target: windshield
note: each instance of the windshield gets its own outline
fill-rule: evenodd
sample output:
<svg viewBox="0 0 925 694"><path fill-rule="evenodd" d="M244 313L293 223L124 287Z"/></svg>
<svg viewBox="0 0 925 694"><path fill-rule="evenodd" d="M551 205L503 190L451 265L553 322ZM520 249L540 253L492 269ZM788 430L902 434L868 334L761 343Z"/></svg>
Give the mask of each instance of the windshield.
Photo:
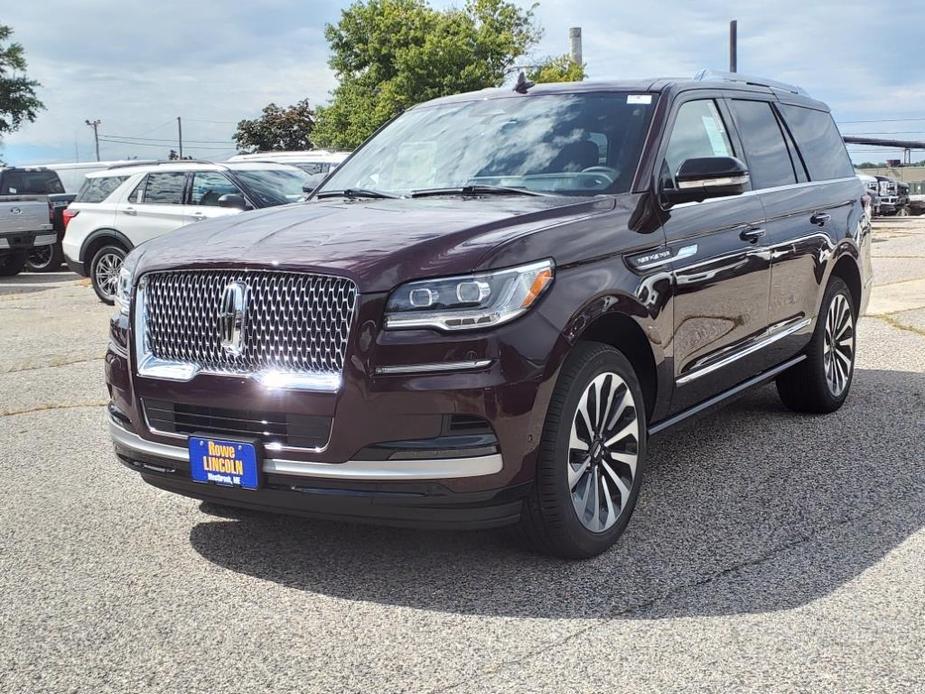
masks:
<svg viewBox="0 0 925 694"><path fill-rule="evenodd" d="M299 201L304 197L303 184L309 180L309 176L296 169L288 170L278 169L256 170L235 170L234 174L248 190L251 195L258 201L261 207L275 206Z"/></svg>
<svg viewBox="0 0 925 694"><path fill-rule="evenodd" d="M632 182L655 99L650 94L607 93L561 94L488 99L415 108L396 119L335 172L323 187L324 191L364 189L402 195L422 190L480 185L519 188L540 192L575 195L627 192Z"/></svg>

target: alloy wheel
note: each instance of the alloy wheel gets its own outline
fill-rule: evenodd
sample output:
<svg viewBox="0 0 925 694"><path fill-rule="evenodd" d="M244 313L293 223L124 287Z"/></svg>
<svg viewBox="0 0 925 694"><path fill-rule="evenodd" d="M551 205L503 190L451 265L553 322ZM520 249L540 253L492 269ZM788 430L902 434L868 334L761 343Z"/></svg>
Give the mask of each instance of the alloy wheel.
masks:
<svg viewBox="0 0 925 694"><path fill-rule="evenodd" d="M597 376L588 384L581 397L571 425L567 464L568 483L575 512L583 526L593 532L602 533L614 525L628 504L636 474L639 442L639 419L632 393L626 382L617 373L607 372Z"/></svg>
<svg viewBox="0 0 925 694"><path fill-rule="evenodd" d="M825 326L823 353L823 359L827 384L832 396L839 397L846 390L852 373L855 347L854 321L850 305L844 294L836 294L829 306Z"/></svg>
<svg viewBox="0 0 925 694"><path fill-rule="evenodd" d="M98 259L94 271L94 279L101 292L111 299L115 298L121 266L123 261L123 257L117 253L112 252L101 255Z"/></svg>

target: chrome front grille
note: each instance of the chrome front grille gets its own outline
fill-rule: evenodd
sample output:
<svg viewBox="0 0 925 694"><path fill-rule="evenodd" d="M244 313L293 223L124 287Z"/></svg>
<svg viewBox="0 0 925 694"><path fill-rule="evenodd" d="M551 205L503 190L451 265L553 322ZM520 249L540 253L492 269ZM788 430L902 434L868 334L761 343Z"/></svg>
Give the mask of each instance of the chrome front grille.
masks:
<svg viewBox="0 0 925 694"><path fill-rule="evenodd" d="M186 380L200 371L234 374L304 375L336 378L338 384L343 369L349 335L357 300L357 286L348 278L287 272L226 270L160 272L148 274L140 284L135 317L141 322L139 374ZM244 286L246 299L238 314L240 330L234 333L237 343L232 349L222 337L230 334L226 290L233 285Z"/></svg>

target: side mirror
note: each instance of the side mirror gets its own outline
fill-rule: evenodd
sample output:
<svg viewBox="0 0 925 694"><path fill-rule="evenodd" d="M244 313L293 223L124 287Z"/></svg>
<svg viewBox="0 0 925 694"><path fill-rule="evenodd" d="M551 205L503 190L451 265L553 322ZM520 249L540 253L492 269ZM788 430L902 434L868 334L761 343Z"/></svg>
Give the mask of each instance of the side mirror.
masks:
<svg viewBox="0 0 925 694"><path fill-rule="evenodd" d="M734 157L719 156L717 157L687 158L680 166L675 179L677 188L663 188L662 193L665 199L672 204L684 202L701 201L710 198L742 194L746 190L750 179L748 169L742 161Z"/></svg>
<svg viewBox="0 0 925 694"><path fill-rule="evenodd" d="M228 193L220 196L218 200L219 207L240 209L241 211L248 209L248 204L242 195L234 193Z"/></svg>
<svg viewBox="0 0 925 694"><path fill-rule="evenodd" d="M314 182L306 182L302 187L302 191L307 195L313 193L317 186Z"/></svg>

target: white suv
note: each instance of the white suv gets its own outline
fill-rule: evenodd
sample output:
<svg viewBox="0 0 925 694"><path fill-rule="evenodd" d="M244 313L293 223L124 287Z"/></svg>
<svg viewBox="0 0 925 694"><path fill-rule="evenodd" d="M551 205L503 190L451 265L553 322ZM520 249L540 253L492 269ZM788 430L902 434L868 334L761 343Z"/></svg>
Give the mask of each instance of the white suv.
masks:
<svg viewBox="0 0 925 694"><path fill-rule="evenodd" d="M160 163L118 167L89 174L75 200L64 212L65 233L63 248L69 268L90 279L99 298L109 304L113 303L123 257L135 246L192 222L254 209L286 204L302 199L308 176L301 170L288 165L260 162L215 163L170 161Z"/></svg>

